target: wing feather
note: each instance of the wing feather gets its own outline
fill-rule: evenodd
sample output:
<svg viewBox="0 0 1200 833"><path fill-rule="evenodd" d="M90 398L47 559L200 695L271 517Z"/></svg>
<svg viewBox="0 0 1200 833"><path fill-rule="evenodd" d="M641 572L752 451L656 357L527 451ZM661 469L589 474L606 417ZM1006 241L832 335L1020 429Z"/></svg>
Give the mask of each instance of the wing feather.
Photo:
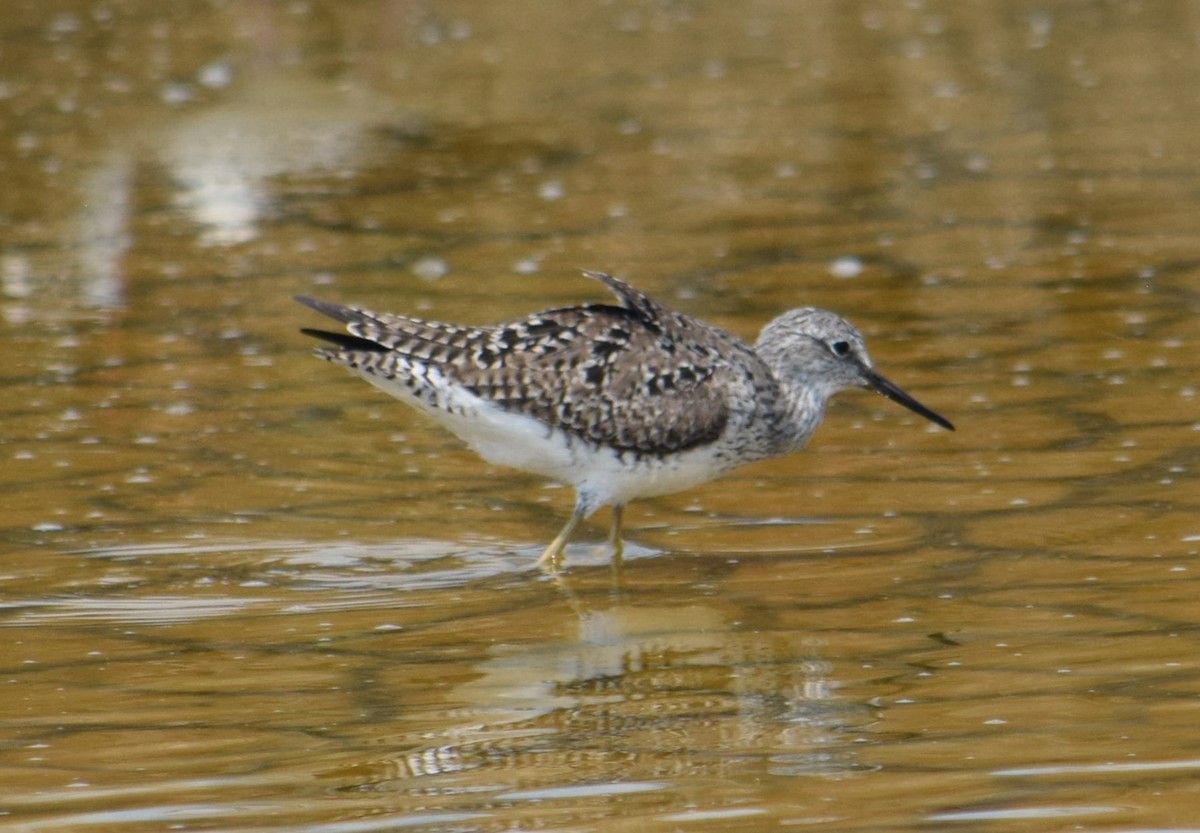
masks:
<svg viewBox="0 0 1200 833"><path fill-rule="evenodd" d="M369 363L377 371L411 378L414 365L435 363L442 373L474 394L506 410L521 413L593 443L642 454L670 454L717 441L738 405L731 397L747 389L746 369L770 375L747 344L725 331L673 311L628 284L603 273L585 273L609 286L622 305L593 304L549 310L512 322L483 327L458 326L340 306L304 297L297 300L346 324L352 336L380 347L365 351L358 342L323 348L323 357L356 367Z"/></svg>

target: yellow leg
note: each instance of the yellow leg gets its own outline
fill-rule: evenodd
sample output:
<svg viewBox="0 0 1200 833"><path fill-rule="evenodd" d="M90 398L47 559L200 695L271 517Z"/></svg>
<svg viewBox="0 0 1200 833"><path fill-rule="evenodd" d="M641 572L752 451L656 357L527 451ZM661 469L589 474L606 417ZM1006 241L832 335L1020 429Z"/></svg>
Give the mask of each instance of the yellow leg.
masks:
<svg viewBox="0 0 1200 833"><path fill-rule="evenodd" d="M548 567L552 570L556 570L561 566L565 547L574 531L585 516L577 509L563 528L542 554L537 563L541 567Z"/></svg>
<svg viewBox="0 0 1200 833"><path fill-rule="evenodd" d="M614 505L612 509L612 524L608 543L614 559L620 559L623 551L622 533L624 505Z"/></svg>
<svg viewBox="0 0 1200 833"><path fill-rule="evenodd" d="M612 511L612 524L609 536L608 547L610 555L614 584L614 591L619 597L621 576L623 571L623 544L622 539L623 505L614 505Z"/></svg>

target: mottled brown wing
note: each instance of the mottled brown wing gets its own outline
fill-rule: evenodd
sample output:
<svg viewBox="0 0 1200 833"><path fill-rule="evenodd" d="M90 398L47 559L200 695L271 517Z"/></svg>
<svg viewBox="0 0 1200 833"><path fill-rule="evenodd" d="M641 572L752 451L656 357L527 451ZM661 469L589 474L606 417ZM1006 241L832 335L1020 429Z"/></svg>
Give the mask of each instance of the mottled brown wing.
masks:
<svg viewBox="0 0 1200 833"><path fill-rule="evenodd" d="M586 273L610 286L623 306L598 304L550 310L513 322L486 327L464 327L354 309L302 297L300 302L346 323L349 337L315 331L306 332L337 344L341 350L327 349L326 357L392 376L408 376L414 364L432 364L472 393L507 410L522 413L591 441L638 453L665 454L711 443L720 436L731 414L724 384L733 372L728 361L730 353L752 353L741 339L670 310L626 283L599 273Z"/></svg>
<svg viewBox="0 0 1200 833"><path fill-rule="evenodd" d="M660 341L620 308L591 307L551 312L495 331L470 345L471 363L451 368L458 380L473 393L506 409L523 413L596 443L644 453L670 453L710 442L718 438L729 416L720 388L713 384L718 366L686 350L676 350L673 357L660 352Z"/></svg>
<svg viewBox="0 0 1200 833"><path fill-rule="evenodd" d="M712 443L722 434L731 413L725 385L731 372L727 354L750 349L736 337L674 312L629 285L603 274L587 273L610 286L624 305L591 305L546 311L517 322L479 330L464 344L466 362L456 362L453 371L462 384L481 397L597 443L646 454L666 454Z"/></svg>

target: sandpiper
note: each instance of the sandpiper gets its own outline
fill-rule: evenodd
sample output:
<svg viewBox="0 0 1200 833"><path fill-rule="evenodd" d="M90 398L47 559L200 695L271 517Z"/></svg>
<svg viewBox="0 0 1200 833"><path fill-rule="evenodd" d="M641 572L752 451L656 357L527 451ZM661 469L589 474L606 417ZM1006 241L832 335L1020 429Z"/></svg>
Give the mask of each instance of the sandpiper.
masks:
<svg viewBox="0 0 1200 833"><path fill-rule="evenodd" d="M488 326L461 326L372 311L299 296L295 300L346 325L346 333L304 328L301 332L332 344L317 350L319 358L344 366L394 396L432 416L490 462L540 474L575 488L576 500L571 518L542 554L538 564L559 567L567 543L580 522L604 505L613 507L610 545L619 556L623 507L633 499L676 492L704 483L744 464L782 455L803 448L822 420L828 399L843 388L870 388L944 428L954 430L951 423L875 371L861 334L841 316L819 308L796 308L767 323L754 346L717 327L674 310L610 274L584 272L609 287L621 304L592 304L548 310L514 321Z"/></svg>

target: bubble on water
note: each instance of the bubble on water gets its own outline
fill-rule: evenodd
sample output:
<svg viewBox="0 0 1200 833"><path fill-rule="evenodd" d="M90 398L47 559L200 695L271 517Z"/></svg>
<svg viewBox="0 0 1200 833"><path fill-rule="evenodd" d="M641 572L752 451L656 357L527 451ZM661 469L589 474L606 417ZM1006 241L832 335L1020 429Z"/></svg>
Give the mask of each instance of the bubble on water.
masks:
<svg viewBox="0 0 1200 833"><path fill-rule="evenodd" d="M194 92L190 84L179 82L171 82L163 86L160 92L160 97L163 102L169 105L176 106L182 105L192 101L194 97Z"/></svg>
<svg viewBox="0 0 1200 833"><path fill-rule="evenodd" d="M860 258L852 256L842 256L835 259L830 266L830 272L834 277L844 279L857 277L863 272L864 266L863 262Z"/></svg>
<svg viewBox="0 0 1200 833"><path fill-rule="evenodd" d="M432 256L419 259L413 264L412 269L413 273L419 278L426 281L435 281L445 276L448 272L448 264L444 259Z"/></svg>
<svg viewBox="0 0 1200 833"><path fill-rule="evenodd" d="M200 69L197 75L197 80L200 85L212 89L219 89L229 86L233 78L233 68L228 62L218 61L206 65Z"/></svg>
<svg viewBox="0 0 1200 833"><path fill-rule="evenodd" d="M555 201L563 198L566 193L566 189L563 183L557 180L550 180L540 184L538 188L538 196L545 201Z"/></svg>

